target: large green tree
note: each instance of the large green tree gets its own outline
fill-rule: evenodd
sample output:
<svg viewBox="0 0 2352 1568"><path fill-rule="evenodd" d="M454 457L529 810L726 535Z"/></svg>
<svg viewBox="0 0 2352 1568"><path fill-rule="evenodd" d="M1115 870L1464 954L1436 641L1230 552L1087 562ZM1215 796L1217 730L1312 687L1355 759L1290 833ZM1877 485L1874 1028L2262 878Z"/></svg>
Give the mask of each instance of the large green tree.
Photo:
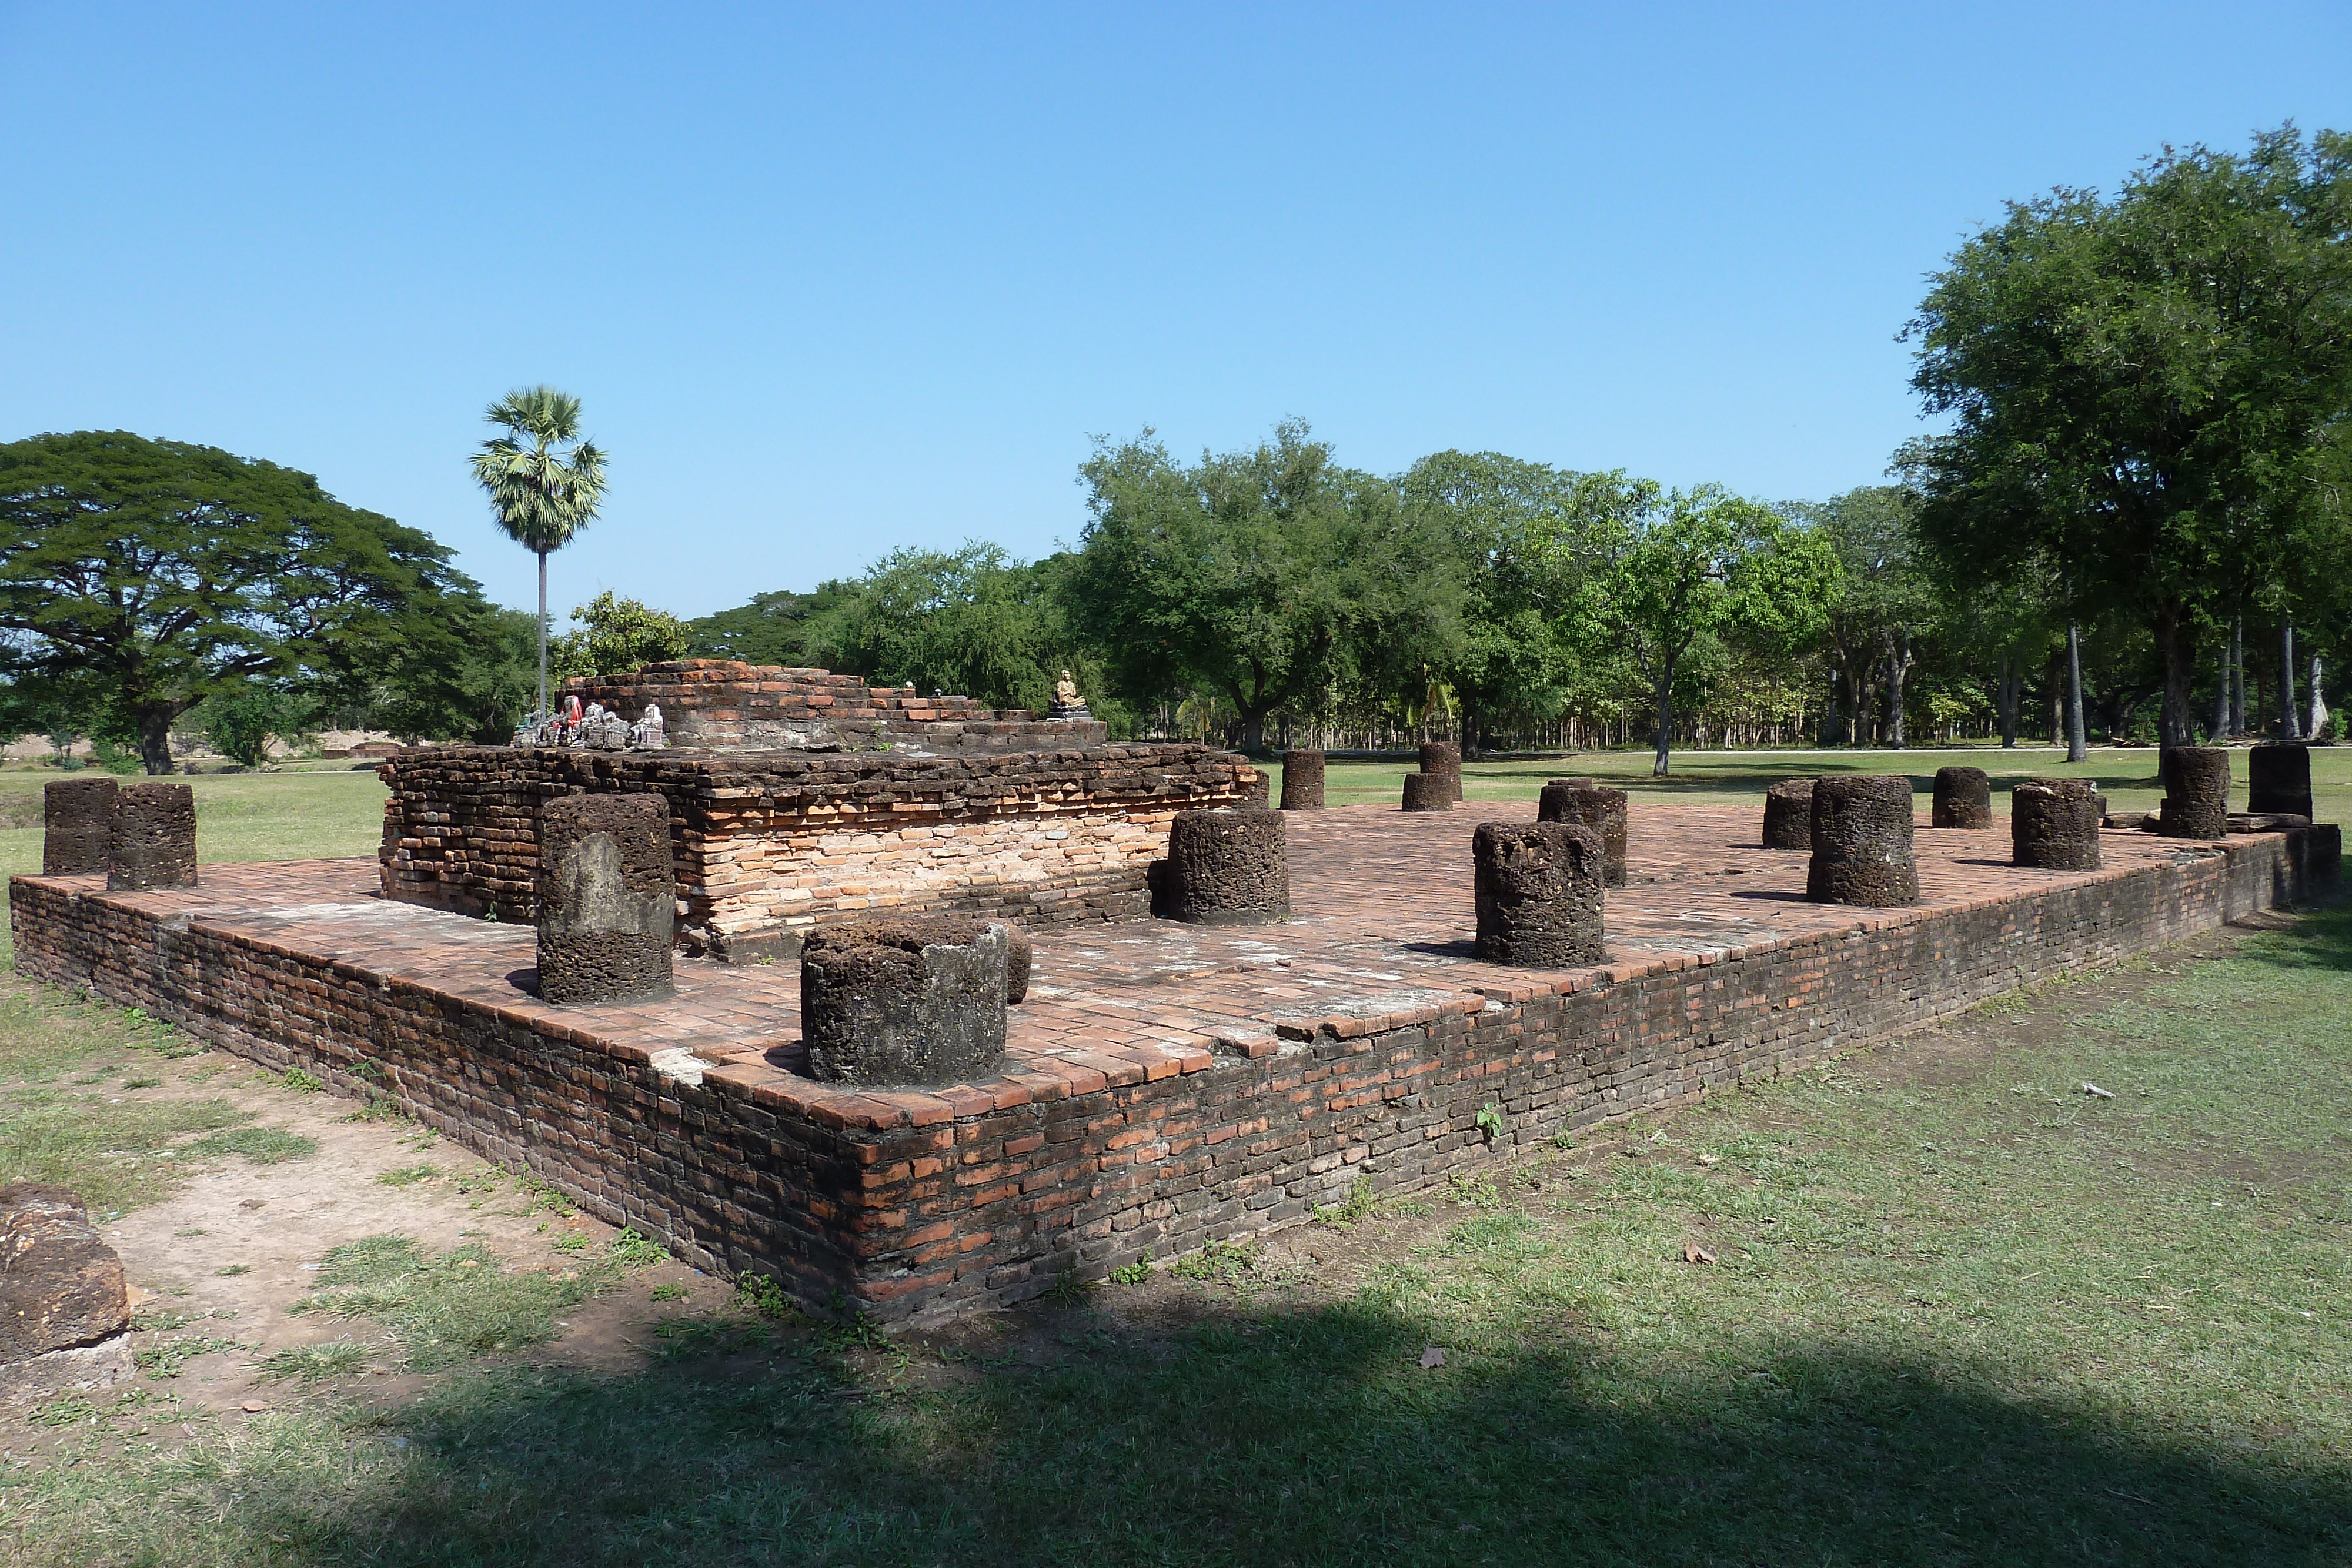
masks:
<svg viewBox="0 0 2352 1568"><path fill-rule="evenodd" d="M1266 716L1287 705L1312 712L1355 673L1354 661L1369 649L1391 659L1447 645L1460 580L1448 553L1416 545L1414 526L1387 479L1340 466L1303 422L1286 421L1260 446L1179 464L1150 432L1122 445L1103 442L1081 471L1092 511L1066 584L1076 628L1098 648L1125 693L1145 703L1195 690L1219 694L1238 714L1247 748L1263 750Z"/></svg>
<svg viewBox="0 0 2352 1568"><path fill-rule="evenodd" d="M1654 776L1667 776L1675 728L1677 676L1696 644L1729 634L1772 646L1783 656L1818 635L1841 575L1836 553L1815 530L1790 526L1774 509L1709 485L1665 495L1655 507L1622 522L1601 544L1591 579L1591 621L1632 658L1651 685L1655 711Z"/></svg>
<svg viewBox="0 0 2352 1568"><path fill-rule="evenodd" d="M2172 744L2189 739L2196 633L2216 593L2294 570L2291 563L2327 549L2300 530L2341 526L2296 500L2352 407L2352 139L2325 131L2306 140L2291 127L2259 136L2245 154L2169 150L2132 174L2112 199L2074 189L2011 206L2004 222L1969 239L1937 277L1908 334L1918 345L1914 384L1931 412L1953 416L1952 430L1912 444L1902 461L1924 496L1923 533L1948 580L1983 590L2025 579L2046 593L2054 583L2078 622L2112 607L2144 620L2165 664L2160 736Z"/></svg>
<svg viewBox="0 0 2352 1568"><path fill-rule="evenodd" d="M336 501L309 475L201 445L146 439L125 432L47 434L0 446L0 630L9 636L11 674L102 708L90 727L135 734L148 771L169 773L171 724L212 692L258 680L331 692L356 690L404 666L462 664L462 631L478 599L472 583L449 566L449 551L421 532Z"/></svg>
<svg viewBox="0 0 2352 1568"><path fill-rule="evenodd" d="M539 601L537 712L547 712L547 556L564 546L596 516L605 486L605 453L580 434L581 400L547 385L515 390L489 406L485 418L507 433L485 442L471 459L472 472L490 498L498 527L537 557Z"/></svg>

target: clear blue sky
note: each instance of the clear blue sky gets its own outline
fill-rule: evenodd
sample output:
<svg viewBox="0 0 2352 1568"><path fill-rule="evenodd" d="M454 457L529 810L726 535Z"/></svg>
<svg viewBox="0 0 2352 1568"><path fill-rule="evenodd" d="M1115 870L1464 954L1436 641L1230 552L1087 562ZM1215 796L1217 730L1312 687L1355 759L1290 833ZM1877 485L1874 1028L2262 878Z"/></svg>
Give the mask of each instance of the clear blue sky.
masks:
<svg viewBox="0 0 2352 1568"><path fill-rule="evenodd" d="M2328 5L1591 7L845 6L819 10L593 6L125 6L0 0L0 151L9 215L0 236L0 438L93 426L206 443L315 472L341 497L430 530L505 602L531 602L530 558L494 535L464 467L490 398L541 380L581 394L613 474L605 517L553 564L558 612L609 586L690 615L855 570L892 546L988 538L1031 557L1078 536L1087 437L1155 427L1180 454L1249 444L1296 413L1355 465L1391 473L1448 445L1797 498L1878 480L1893 447L1920 429L1898 332L1938 260L2009 198L2115 179L2166 141L2231 146L2280 121L2352 129L2352 5Z"/></svg>

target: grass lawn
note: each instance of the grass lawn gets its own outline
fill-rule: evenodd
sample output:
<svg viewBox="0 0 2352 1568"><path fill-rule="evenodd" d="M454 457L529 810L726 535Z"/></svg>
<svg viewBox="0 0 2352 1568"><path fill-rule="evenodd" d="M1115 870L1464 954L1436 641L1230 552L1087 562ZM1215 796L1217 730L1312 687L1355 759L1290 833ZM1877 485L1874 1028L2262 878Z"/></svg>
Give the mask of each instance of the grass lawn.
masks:
<svg viewBox="0 0 2352 1568"><path fill-rule="evenodd" d="M1417 1200L1360 1205L1283 1234L933 1333L887 1335L766 1310L704 1280L646 1287L624 1237L562 1233L535 1259L494 1251L449 1189L446 1152L364 1183L399 1218L288 1274L313 1342L214 1337L182 1348L264 1384L266 1399L211 1401L163 1343L131 1389L12 1412L0 1424L0 1551L26 1564L1472 1563L2344 1563L2352 1544L2352 909L2214 936L1991 1005L1893 1047L1595 1139L1500 1158ZM79 1181L133 1218L206 1191L204 1161L338 1161L337 1124L320 1116L272 1137L231 1065L133 1016L12 980L0 994L0 1176ZM312 852L372 847L375 786L272 779L220 779L306 823ZM1672 788L1748 793L1800 767L1691 754ZM1603 763L1475 767L1473 799ZM2109 782L2150 772L2147 753L2119 753L2089 769ZM242 832L226 800L206 820Z"/></svg>

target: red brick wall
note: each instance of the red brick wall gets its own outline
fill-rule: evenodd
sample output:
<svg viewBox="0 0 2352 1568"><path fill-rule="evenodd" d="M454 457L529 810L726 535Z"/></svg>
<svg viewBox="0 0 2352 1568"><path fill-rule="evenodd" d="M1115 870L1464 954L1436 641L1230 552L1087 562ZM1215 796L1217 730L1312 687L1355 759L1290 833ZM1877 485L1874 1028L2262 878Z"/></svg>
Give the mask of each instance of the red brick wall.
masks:
<svg viewBox="0 0 2352 1568"><path fill-rule="evenodd" d="M1108 733L1099 720L1043 720L1025 709L990 710L961 695L931 696L901 689L869 686L862 677L818 670L758 666L737 661L690 660L654 664L625 675L573 678L564 688L635 721L648 702L661 705L667 738L672 746L730 750L835 745L871 748L885 743L925 753L963 755L1038 748L1100 747Z"/></svg>
<svg viewBox="0 0 2352 1568"><path fill-rule="evenodd" d="M1801 1067L2080 964L2116 959L2334 883L2339 853L2335 828L2233 840L2225 848L2005 899L1864 915L1854 927L1723 954L1620 966L1570 980L1568 995L1497 985L1489 995L1373 1020L1341 1016L1282 1026L1276 1034L1171 1046L1164 1060L1056 1079L1033 1072L933 1093L849 1094L767 1068L714 1067L690 1083L561 1018L463 1001L391 976L298 954L190 916L162 920L62 879L14 878L11 908L21 972L134 1004L264 1063L310 1066L343 1089L386 1092L450 1136L492 1157L527 1166L604 1218L638 1224L702 1266L772 1273L812 1308L843 1301L883 1319L935 1318L1006 1302L1145 1257L1162 1258L1299 1218L1364 1178L1383 1193L1420 1187L1465 1162L1483 1106L1498 1107L1506 1145L1692 1100L1713 1087Z"/></svg>
<svg viewBox="0 0 2352 1568"><path fill-rule="evenodd" d="M404 755L379 769L390 789L380 861L386 896L469 915L535 919L536 810L549 798L581 790L654 790L669 799L686 951L730 958L796 952L800 931L880 908L955 908L1040 925L1144 914L1144 865L1161 851L1175 810L1238 801L1254 769L1231 753L1181 744L949 758L908 758L890 753L615 754L509 747L436 747Z"/></svg>

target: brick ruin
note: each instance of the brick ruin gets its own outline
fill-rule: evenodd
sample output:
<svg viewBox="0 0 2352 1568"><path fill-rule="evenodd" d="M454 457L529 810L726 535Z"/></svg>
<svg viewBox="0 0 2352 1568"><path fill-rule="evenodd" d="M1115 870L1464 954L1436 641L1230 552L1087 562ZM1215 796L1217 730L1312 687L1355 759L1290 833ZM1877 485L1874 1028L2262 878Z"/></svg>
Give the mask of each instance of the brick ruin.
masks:
<svg viewBox="0 0 2352 1568"><path fill-rule="evenodd" d="M203 886L110 891L100 874L15 877L10 887L19 970L147 1010L272 1068L301 1064L345 1092L384 1097L483 1155L530 1169L604 1219L635 1225L702 1268L770 1275L813 1311L851 1309L884 1321L936 1321L1297 1221L1363 1183L1374 1193L1412 1191L1502 1151L1800 1068L2079 965L2109 961L2333 885L2341 852L2334 827L2292 827L2204 843L2110 830L2098 871L2011 866L2004 827L1930 833L1916 848L1917 904L1889 910L1805 902L1803 853L1760 847L1746 810L1660 805L1633 814L1625 887L1607 894L1602 956L1572 970L1520 969L1473 958L1472 816L1346 807L1287 820L1292 920L1229 929L1140 919L1040 935L1027 1000L1009 1010L1003 1061L964 1082L914 1088L820 1080L803 1042L797 967L677 964L673 996L621 1005L558 1009L531 993L535 933L379 896L378 867L366 860L206 867ZM1526 821L1530 806L1481 803L1479 815ZM872 809L900 782L867 778ZM655 776L697 791L704 774ZM577 758L616 770L638 758Z"/></svg>
<svg viewBox="0 0 2352 1568"><path fill-rule="evenodd" d="M1239 803L1259 775L1238 756L1191 745L1131 745L951 756L803 750L593 752L545 747L443 747L405 753L379 769L390 789L379 860L383 896L468 915L526 923L536 918L537 811L548 800L576 792L653 792L667 800L681 912L677 933L682 952L732 961L794 955L807 929L883 912L955 911L1039 926L1127 918L1147 912L1146 866L1163 852L1177 810Z"/></svg>
<svg viewBox="0 0 2352 1568"><path fill-rule="evenodd" d="M864 678L815 669L757 666L738 661L696 659L656 664L625 675L574 677L562 689L635 721L649 702L660 705L670 745L697 749L751 751L834 747L855 750L891 749L919 755L983 755L1045 749L1086 749L1105 745L1107 727L1093 718L1042 718L1026 709L991 710L962 695L922 695L910 689L871 686Z"/></svg>

